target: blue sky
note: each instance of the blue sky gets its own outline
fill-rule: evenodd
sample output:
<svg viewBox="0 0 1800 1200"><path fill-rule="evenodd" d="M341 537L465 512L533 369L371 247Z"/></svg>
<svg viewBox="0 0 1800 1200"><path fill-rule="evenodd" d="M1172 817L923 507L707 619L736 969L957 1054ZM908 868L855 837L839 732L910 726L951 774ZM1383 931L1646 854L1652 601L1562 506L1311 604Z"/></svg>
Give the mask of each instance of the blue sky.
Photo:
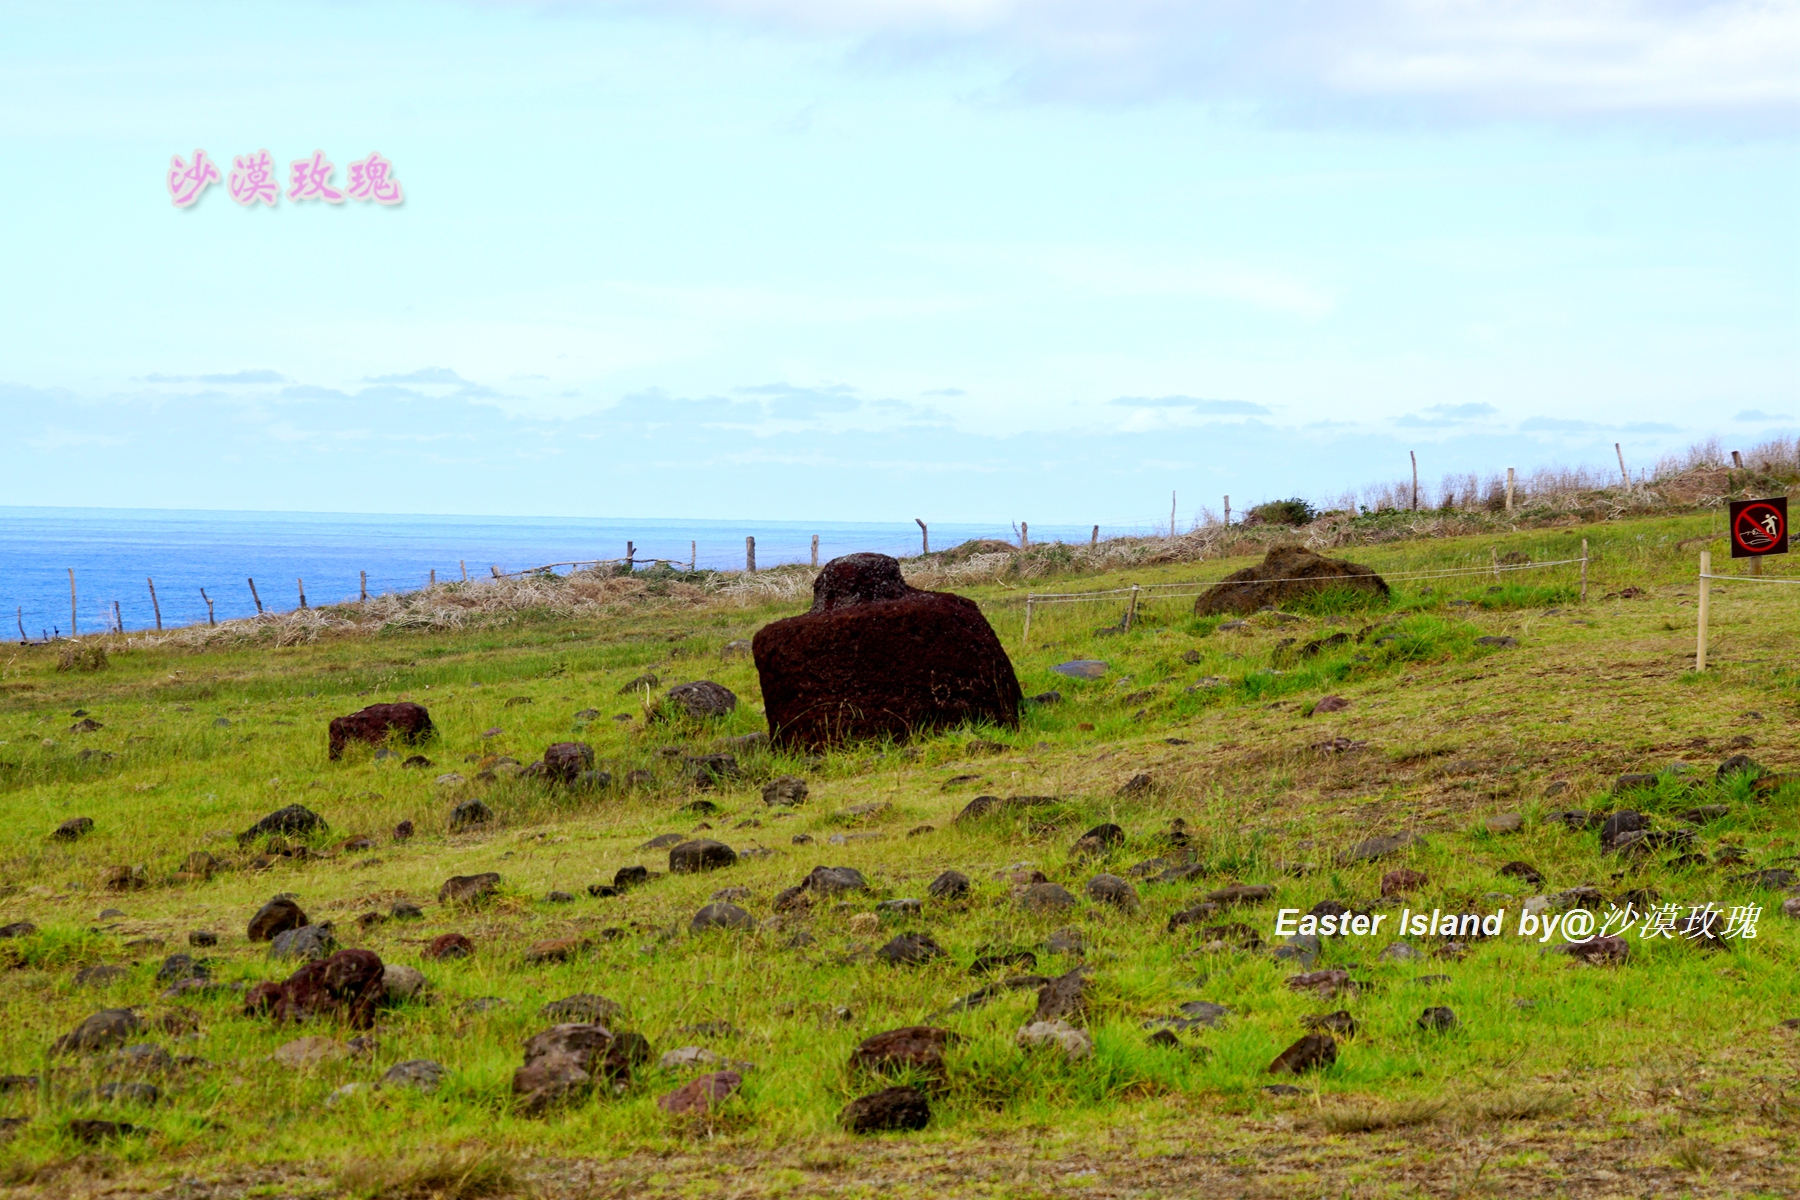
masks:
<svg viewBox="0 0 1800 1200"><path fill-rule="evenodd" d="M12 176L0 210L0 420L8 432L0 504L854 520L1164 521L1171 489L1183 511L1297 493L1319 498L1402 473L1415 449L1424 474L1609 459L1618 440L1635 466L1702 436L1737 446L1800 428L1800 256L1795 223L1800 4L1439 0L1362 4L1011 0L690 0L686 3L0 4L0 148ZM379 150L406 189L404 204L238 208L218 185L186 211L168 201L168 158L199 146L218 164L266 147L280 166L320 149L339 166Z"/></svg>

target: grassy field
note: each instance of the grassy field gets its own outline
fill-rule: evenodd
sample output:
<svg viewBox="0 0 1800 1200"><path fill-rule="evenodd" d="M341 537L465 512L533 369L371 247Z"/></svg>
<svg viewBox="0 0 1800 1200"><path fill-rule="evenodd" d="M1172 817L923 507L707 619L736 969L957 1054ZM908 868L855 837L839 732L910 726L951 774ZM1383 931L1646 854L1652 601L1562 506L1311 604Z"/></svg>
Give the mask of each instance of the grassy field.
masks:
<svg viewBox="0 0 1800 1200"><path fill-rule="evenodd" d="M1713 779L1726 755L1748 753L1769 773L1800 772L1800 588L1732 583L1714 590L1712 670L1693 673L1695 539L1718 526L1711 515L1384 545L1349 555L1396 578L1390 603L1339 596L1232 627L1148 590L1127 633L1121 597L1035 608L1025 646L1021 587L974 587L1030 695L1057 690L1061 702L1028 705L1021 728L950 730L907 746L860 746L811 760L740 748L741 779L696 791L681 760L764 728L754 665L728 644L803 606L718 601L589 620L520 617L499 628L201 650L115 646L103 670L58 670L60 646L0 648L0 921L37 927L0 945L0 1073L37 1077L1 1093L0 1190L21 1195L1270 1195L1794 1195L1800 1192L1800 1028L1800 922L1781 913L1793 891L1746 874L1800 866L1800 785ZM278 892L334 927L337 941L425 971L424 996L382 1012L368 1049L303 1068L273 1057L294 1038L355 1030L272 1025L229 987L164 999L164 956L191 952L225 985L286 977L245 923ZM1521 901L1582 886L1684 905L1761 906L1756 935L1716 950L1628 933L1629 962L1593 967L1513 934ZM578 992L605 995L655 1050L629 1086L538 1117L516 1112L508 1086L544 1004ZM1330 1000L1285 985L1303 967L1273 956L1275 915L1330 899L1376 912L1508 910L1507 932L1442 958L1440 937L1331 937L1313 968L1347 967L1362 988ZM861 1038L921 1022L959 1033L925 1131L855 1138L836 1124L848 1100L884 1085L846 1066ZM1089 967L1088 1058L1015 1045L1037 995L1024 989L946 1014L990 978L970 974L977 955L1029 949L1043 975ZM152 1076L156 1103L97 1099L124 1068L109 1054L53 1055L51 1043L97 1009L137 1006L151 1041L188 1060ZM364 704L401 699L427 704L439 731L423 768L361 748L328 762L325 723ZM1626 808L1648 813L1655 829L1692 829L1706 864L1617 856L1547 813ZM743 1088L705 1122L666 1116L655 1100L702 1070L659 1067L657 1055L688 1045L743 1065ZM591 897L628 865L668 869L650 838L699 830L739 850L736 866ZM1272 883L1274 898L1229 911L1266 944L1240 949L1168 920L1214 888ZM1341 1008L1360 1025L1327 1070L1278 1078L1265 1069L1312 1015ZM571 738L590 743L616 785L590 793L552 789L508 770ZM235 836L267 812L298 802L331 825L264 867ZM662 720L645 707L670 685L704 677L733 689L739 708L713 723ZM875 892L776 915L771 901L818 865L857 867ZM1239 560L1053 581L1057 592L1219 578ZM687 920L720 888L747 888L757 931L689 933ZM1007 874L1031 869L1083 897L1072 911L1039 915L1022 909ZM1161 837L1179 817L1200 872L1163 884L1129 868L1173 853ZM1586 603L1573 567L1428 578L1407 574L1578 557L1585 537L1593 555ZM500 895L474 911L436 903L446 877L500 873ZM1146 1028L1196 1000L1227 1006L1229 1016L1154 1045ZM895 934L921 929L947 952L919 966L894 966L873 952ZM972 822L951 819L977 794L1054 796L1053 803ZM436 1092L363 1086L414 1058L447 1068ZM1132 878L1136 909L1090 903L1082 888L1101 871ZM810 796L792 811L765 806L761 785L782 774L806 778ZM1424 840L1373 862L1343 856L1361 840L1392 833ZM586 941L569 962L527 963L532 943L576 934ZM1072 844L1103 821L1124 827L1126 842L1094 858ZM70 1123L95 1116L140 1127L130 1136L84 1143ZM472 958L424 962L425 944L450 931L474 941ZM942 904L924 890L946 868L974 880L967 899ZM450 809L476 796L494 811L491 824L452 832ZM1382 876L1403 867L1425 877L1408 896L1382 899ZM1077 657L1106 661L1101 679L1068 679L1050 668ZM221 860L211 879L175 879L195 850ZM108 869L143 867L143 888L106 890ZM1657 772L1654 787L1614 798L1616 777ZM1452 1008L1457 1029L1421 1031L1427 1006ZM423 919L358 921L413 900ZM1081 932L1084 953L1052 953L1052 933ZM94 829L74 842L48 836L82 815ZM1539 885L1497 871L1520 859L1543 875ZM102 963L125 968L100 984L76 976ZM875 906L909 896L924 902L917 916ZM1391 942L1410 941L1423 958L1382 957ZM1516 832L1490 832L1488 817L1519 814Z"/></svg>

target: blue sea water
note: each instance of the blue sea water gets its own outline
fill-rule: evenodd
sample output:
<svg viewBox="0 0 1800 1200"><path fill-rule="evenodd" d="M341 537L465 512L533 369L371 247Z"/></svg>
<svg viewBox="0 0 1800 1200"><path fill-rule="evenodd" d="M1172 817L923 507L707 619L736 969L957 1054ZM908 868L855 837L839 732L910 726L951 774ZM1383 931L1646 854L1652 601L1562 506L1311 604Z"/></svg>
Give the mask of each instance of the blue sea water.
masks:
<svg viewBox="0 0 1800 1200"><path fill-rule="evenodd" d="M755 536L758 566L810 560L812 535L820 537L820 561L859 550L914 555L920 548L919 529L911 523L869 523L643 520L0 507L0 637L70 634L69 570L74 571L76 632L96 633L113 627L114 602L127 631L155 627L148 580L153 580L165 628L207 621L204 588L219 621L255 614L249 578L271 612L296 608L301 580L311 606L357 598L361 571L367 571L370 595L421 588L435 569L440 580L489 576L492 567L513 571L559 562L623 557L629 539L638 559L662 557L713 568L742 569L746 536ZM1009 525L932 525L932 546L941 549L975 537L1014 538ZM1090 527L1032 528L1032 541L1088 540Z"/></svg>

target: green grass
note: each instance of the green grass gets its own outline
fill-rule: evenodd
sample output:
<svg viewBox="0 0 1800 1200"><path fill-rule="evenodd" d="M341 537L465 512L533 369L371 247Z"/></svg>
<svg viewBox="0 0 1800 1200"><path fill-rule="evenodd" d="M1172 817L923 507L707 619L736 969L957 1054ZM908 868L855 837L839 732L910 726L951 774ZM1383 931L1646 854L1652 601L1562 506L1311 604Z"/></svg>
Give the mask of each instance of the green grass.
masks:
<svg viewBox="0 0 1800 1200"><path fill-rule="evenodd" d="M713 1163L766 1164L751 1195L831 1191L866 1169L903 1194L953 1191L929 1164L941 1150L1000 1193L1031 1194L1008 1164L1076 1160L1146 1189L1241 1158L1271 1186L1339 1195L1394 1146L1412 1163L1461 1163L1472 1139L1531 1138L1532 1153L1497 1152L1455 1168L1498 1194L1563 1187L1596 1143L1680 1191L1773 1188L1796 1171L1792 1069L1800 938L1777 893L1733 878L1800 853L1800 787L1753 795L1748 780L1710 781L1737 737L1770 769L1798 770L1800 616L1779 588L1722 588L1714 606L1716 670L1692 673L1692 561L1674 548L1709 518L1670 518L1461 541L1388 543L1349 555L1386 573L1482 566L1513 550L1541 561L1593 550L1588 603L1571 568L1397 583L1386 603L1341 593L1231 629L1192 614L1192 598L1143 593L1133 630L1112 634L1120 598L1038 609L1024 646L1022 593L1001 584L966 589L983 603L1029 694L1057 690L1060 703L1028 705L1019 730L963 729L824 757L740 751L743 779L712 792L711 836L773 853L702 878L670 876L614 899L584 893L623 865L667 866L643 841L700 825L678 757L762 728L753 664L720 649L796 606L712 606L583 622L525 615L500 628L191 651L114 644L103 671L57 671L54 647L0 650L0 921L32 920L40 932L0 943L0 1072L40 1073L44 1087L0 1094L0 1114L30 1117L0 1151L4 1180L30 1190L77 1178L231 1177L239 1191L408 1196L580 1191L558 1165L575 1162L653 1190L704 1190ZM214 978L244 984L286 974L243 938L250 913L282 891L352 944L426 970L431 997L384 1014L372 1054L293 1073L269 1056L301 1031L242 1017L233 994L192 1001L200 1032L146 1038L207 1062L158 1080L164 1100L122 1116L152 1132L95 1148L71 1141L69 1119L116 1112L78 1094L112 1078L105 1057L50 1059L51 1041L98 1007L129 1004L160 1017L156 968L195 928L218 931ZM1318 966L1349 966L1366 990L1334 1001L1293 993L1267 950L1210 951L1194 926L1169 935L1167 918L1229 881L1277 884L1273 902L1230 913L1271 939L1276 908L1378 898L1382 873L1403 864L1427 875L1411 906L1513 911L1532 890L1496 870L1514 858L1536 865L1549 893L1591 882L1610 895L1643 886L1672 901L1764 906L1758 938L1720 954L1634 938L1627 967L1587 968L1511 935L1477 944L1463 961L1384 962L1385 939L1331 939ZM508 1083L543 1003L578 991L610 996L658 1051L693 1043L752 1065L740 1094L703 1126L666 1118L654 1101L687 1077L649 1065L626 1091L533 1119L512 1109ZM928 1019L961 1034L924 1134L852 1141L834 1125L842 1104L877 1085L845 1065L863 1036ZM970 1012L931 1016L987 982L968 973L978 953L1036 946L1041 973L1091 967L1093 1057L1075 1062L1014 1045L1036 995L1009 992ZM1678 869L1603 856L1596 836L1539 820L1549 810L1629 804L1669 825L1689 807L1729 806L1698 831L1701 847L1744 846L1745 866ZM1138 881L1139 910L1025 914L995 874L1023 862L1079 893L1088 878L1167 853L1157 836L1181 817L1205 874L1173 885ZM748 886L759 921L776 893L819 864L857 866L878 890L750 934L690 936L686 920L719 887ZM403 698L428 704L440 731L422 771L362 749L325 760L325 721L365 703ZM615 780L649 771L647 785L573 794L510 778L475 780L485 758L535 759L550 741L586 740ZM332 824L309 842L322 856L255 871L233 835L283 803L305 803ZM1284 1081L1263 1072L1310 1014L1348 1006L1363 1029L1326 1072ZM736 712L712 723L652 721L626 683L647 671L669 684L711 677L740 695ZM972 898L859 934L852 919L956 867L976 881ZM367 1090L327 1106L334 1090L422 1056L451 1070L436 1095ZM1229 1005L1234 1015L1168 1049L1147 1044L1144 1024L1193 999ZM504 876L499 902L471 914L434 903L444 877L485 870ZM870 953L896 931L927 928L949 954L923 967L893 968ZM949 818L978 793L1056 795L1058 803L960 826ZM1217 578L1237 562L1057 582L1056 591ZM1385 862L1341 865L1337 853L1365 836L1401 829L1427 842ZM790 816L764 808L759 784L782 773L806 776L813 795ZM1074 840L1102 820L1123 825L1130 839L1099 861L1071 857ZM574 962L526 965L529 943L576 932L592 943ZM423 943L453 929L476 941L471 960L421 964ZM423 904L425 920L359 929L355 918L405 896ZM496 810L494 826L451 834L449 808L474 795ZM102 869L142 863L152 884L141 892L99 891ZM1042 950L1050 932L1073 924L1090 940L1083 960ZM1613 800L1611 781L1624 770L1664 771L1656 788ZM204 883L171 878L201 848L228 865ZM1429 1004L1451 1005L1462 1028L1426 1035L1414 1022ZM76 986L75 970L107 962L129 972L102 990ZM1111 664L1102 680L1072 680L1050 669L1077 656ZM1282 1159L1296 1121L1321 1143L1314 1160ZM71 815L94 818L95 832L73 844L46 835ZM1216 1148L1214 1165L1151 1167L1193 1145ZM1511 809L1527 818L1521 833L1490 835L1480 818ZM1734 1184L1706 1175L1714 1158L1748 1172ZM840 810L873 800L894 807L861 819ZM1351 700L1345 712L1313 712L1326 693ZM1275 1081L1302 1087L1299 1100L1262 1092ZM409 843L388 836L402 818L419 830ZM81 708L104 728L70 733ZM333 850L360 833L375 850ZM683 1031L727 1021L731 1034Z"/></svg>

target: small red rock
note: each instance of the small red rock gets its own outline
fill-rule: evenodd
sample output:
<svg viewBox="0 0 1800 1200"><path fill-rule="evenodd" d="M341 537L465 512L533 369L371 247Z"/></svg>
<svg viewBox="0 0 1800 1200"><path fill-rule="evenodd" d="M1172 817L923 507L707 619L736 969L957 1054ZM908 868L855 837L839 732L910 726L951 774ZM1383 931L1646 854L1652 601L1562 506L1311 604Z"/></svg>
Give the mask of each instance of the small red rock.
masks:
<svg viewBox="0 0 1800 1200"><path fill-rule="evenodd" d="M741 1086L741 1076L736 1072L727 1070L704 1075L659 1098L658 1103L663 1110L674 1115L690 1115L703 1113L723 1103Z"/></svg>
<svg viewBox="0 0 1800 1200"><path fill-rule="evenodd" d="M474 952L474 945L466 936L459 933L447 933L435 938L429 945L423 955L426 959L436 961L470 957Z"/></svg>
<svg viewBox="0 0 1800 1200"><path fill-rule="evenodd" d="M1381 894L1385 897L1405 895L1424 885L1427 881L1427 876L1422 872L1402 868L1387 872L1381 879Z"/></svg>

